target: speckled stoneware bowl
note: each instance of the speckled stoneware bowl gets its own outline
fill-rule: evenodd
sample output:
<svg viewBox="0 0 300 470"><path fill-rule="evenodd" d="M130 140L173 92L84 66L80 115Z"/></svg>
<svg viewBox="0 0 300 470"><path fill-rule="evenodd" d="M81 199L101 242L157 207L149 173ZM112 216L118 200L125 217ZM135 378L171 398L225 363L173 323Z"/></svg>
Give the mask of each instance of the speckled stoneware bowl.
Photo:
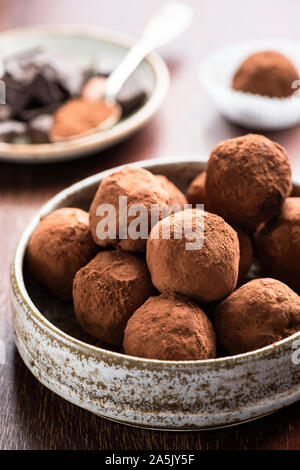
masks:
<svg viewBox="0 0 300 470"><path fill-rule="evenodd" d="M26 365L41 383L67 400L100 416L127 424L144 427L174 430L193 430L227 426L253 419L275 411L300 399L300 366L295 359L300 356L296 348L300 348L300 332L280 342L256 351L231 357L200 361L169 361L149 360L128 356L101 348L90 337L86 337L77 324L72 311L72 306L58 302L29 275L23 262L27 243L41 216L45 215L60 207L73 206L87 209L100 181L113 170L109 170L79 182L59 194L47 203L26 229L17 248L12 267L11 285L12 289L13 320L17 347ZM191 179L203 170L205 163L198 158L188 158L153 160L136 164L157 173L164 174L185 191ZM300 195L300 186L295 184L294 193Z"/></svg>

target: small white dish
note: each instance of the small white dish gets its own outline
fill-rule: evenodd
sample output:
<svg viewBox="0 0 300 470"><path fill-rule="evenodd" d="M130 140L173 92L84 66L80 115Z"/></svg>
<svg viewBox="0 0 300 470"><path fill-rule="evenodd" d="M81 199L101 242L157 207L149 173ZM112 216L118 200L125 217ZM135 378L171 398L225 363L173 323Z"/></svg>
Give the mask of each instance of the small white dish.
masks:
<svg viewBox="0 0 300 470"><path fill-rule="evenodd" d="M121 141L128 137L146 124L160 108L166 95L169 85L169 74L165 64L156 52L150 54L143 60L138 69L147 88L148 98L141 107L109 129L80 138L62 142L47 144L22 144L0 143L0 160L5 160L26 163L44 163L75 159L94 152L98 152ZM135 41L131 38L122 34L92 27L59 24L18 29L5 32L0 34L0 63L3 58L17 52L39 46L44 47L47 51L69 55L82 63L91 64L102 57L104 61L109 60L113 63L118 63Z"/></svg>
<svg viewBox="0 0 300 470"><path fill-rule="evenodd" d="M210 96L222 114L231 121L246 128L264 131L282 129L292 127L300 122L300 101L299 90L295 89L295 94L288 98L275 98L237 91L231 88L232 79L235 72L241 63L249 56L257 52L267 50L274 50L280 52L290 59L298 70L300 76L300 42L277 39L269 40L258 40L224 47L208 56L201 64L199 72L200 81L203 87Z"/></svg>

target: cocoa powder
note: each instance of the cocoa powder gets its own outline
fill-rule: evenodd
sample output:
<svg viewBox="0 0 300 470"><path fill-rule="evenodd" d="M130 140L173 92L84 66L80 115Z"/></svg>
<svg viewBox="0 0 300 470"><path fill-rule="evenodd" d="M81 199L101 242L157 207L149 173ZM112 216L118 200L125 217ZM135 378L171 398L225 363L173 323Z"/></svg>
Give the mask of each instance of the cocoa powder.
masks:
<svg viewBox="0 0 300 470"><path fill-rule="evenodd" d="M88 101L81 99L74 99L69 101L58 109L54 115L54 120L50 135L53 140L62 140L66 138L79 136L97 127L112 115L113 111L113 107L105 101L101 100L97 101Z"/></svg>

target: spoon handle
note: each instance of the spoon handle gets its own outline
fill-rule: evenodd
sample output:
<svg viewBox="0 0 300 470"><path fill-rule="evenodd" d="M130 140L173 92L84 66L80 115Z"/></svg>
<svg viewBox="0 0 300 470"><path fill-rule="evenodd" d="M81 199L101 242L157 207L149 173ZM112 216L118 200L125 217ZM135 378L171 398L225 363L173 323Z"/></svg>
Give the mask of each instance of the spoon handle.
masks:
<svg viewBox="0 0 300 470"><path fill-rule="evenodd" d="M155 49L170 42L187 28L193 19L193 11L188 5L175 2L169 2L161 7L153 18L148 23L141 37L133 46L114 70L107 79L105 85L104 95L106 99L115 99L122 86L144 58L146 56Z"/></svg>

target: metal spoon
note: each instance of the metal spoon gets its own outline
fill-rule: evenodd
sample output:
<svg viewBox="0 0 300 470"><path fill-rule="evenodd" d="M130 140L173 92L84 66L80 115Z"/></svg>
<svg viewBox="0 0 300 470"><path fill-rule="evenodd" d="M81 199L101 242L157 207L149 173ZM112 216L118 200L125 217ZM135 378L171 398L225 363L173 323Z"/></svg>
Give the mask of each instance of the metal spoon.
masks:
<svg viewBox="0 0 300 470"><path fill-rule="evenodd" d="M141 37L136 42L118 65L104 82L102 87L95 88L93 95L93 100L104 100L112 106L112 115L105 121L95 128L93 128L83 134L70 136L72 139L98 131L110 128L120 119L122 112L120 107L116 101L116 97L124 84L140 63L147 55L155 49L166 44L174 39L184 31L190 24L194 15L193 11L188 5L175 2L169 2L159 8L158 12L148 23ZM52 141L68 140L68 138L61 138L52 134Z"/></svg>
<svg viewBox="0 0 300 470"><path fill-rule="evenodd" d="M106 80L104 88L104 99L115 100L118 94L125 82L134 71L142 60L153 50L170 42L183 32L189 25L193 18L193 11L188 5L175 2L171 2L162 6L153 18L148 23L140 39L136 42L123 59Z"/></svg>

